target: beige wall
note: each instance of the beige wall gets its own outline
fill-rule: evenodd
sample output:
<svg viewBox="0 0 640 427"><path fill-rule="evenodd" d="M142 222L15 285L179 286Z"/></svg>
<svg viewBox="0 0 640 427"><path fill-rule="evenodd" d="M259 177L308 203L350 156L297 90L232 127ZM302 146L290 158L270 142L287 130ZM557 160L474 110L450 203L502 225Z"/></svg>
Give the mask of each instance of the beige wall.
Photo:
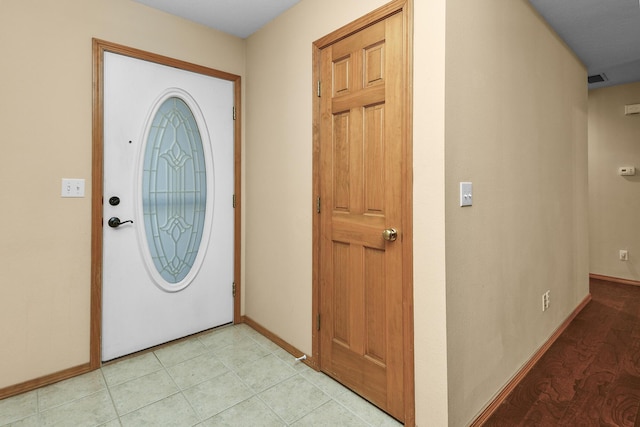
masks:
<svg viewBox="0 0 640 427"><path fill-rule="evenodd" d="M624 116L624 105L640 103L640 82L612 87L593 90L589 92L589 196L590 272L625 279L640 280L640 223L638 213L640 209L640 199L638 191L640 187L640 115ZM633 166L638 168L635 176L620 176L617 169L623 166ZM619 252L622 248L629 251L629 260L625 262L619 260Z"/></svg>
<svg viewBox="0 0 640 427"><path fill-rule="evenodd" d="M414 56L414 269L416 412L418 425L464 425L470 421L587 294L586 187L586 107L585 70L532 11L525 0L488 0L481 5L457 0L415 1ZM304 0L244 42L126 0L67 0L54 3L31 0L0 1L0 46L4 54L0 94L5 165L0 171L5 201L0 216L4 278L0 291L0 346L0 388L88 361L90 198L74 200L59 198L60 177L91 178L91 36L164 54L242 75L246 85L244 106L246 134L244 193L245 232L244 313L304 352L311 353L312 154L311 149L311 47L314 40L384 4L387 0ZM458 181L474 181L474 207L462 209L457 206ZM551 309L541 313L540 294L551 289ZM30 123L37 110L38 124Z"/></svg>
<svg viewBox="0 0 640 427"><path fill-rule="evenodd" d="M313 210L312 179L312 43L317 39L386 3L386 0L372 0L353 2L337 0L304 0L247 39L247 158L246 185L247 189L246 236L245 314L304 352L311 354L312 254L312 214Z"/></svg>
<svg viewBox="0 0 640 427"><path fill-rule="evenodd" d="M157 11L128 0L1 0L0 5L0 50L3 56L0 83L0 109L2 164L0 175L3 202L0 212L0 262L2 273L0 292L0 388L89 362L90 222L92 71L92 36L242 75L245 68L244 41ZM61 199L60 194L62 177L86 179L87 193L84 199Z"/></svg>
<svg viewBox="0 0 640 427"><path fill-rule="evenodd" d="M445 237L445 84L446 0L414 0L414 59L413 82L414 87L413 112L413 151L414 287L414 332L416 418L417 424L422 427L451 425L448 407L447 324Z"/></svg>
<svg viewBox="0 0 640 427"><path fill-rule="evenodd" d="M386 3L386 0L348 2L337 0L304 0L247 40L247 147L246 274L245 278L246 314L304 352L311 353L312 211L312 67L312 42L317 39ZM414 188L415 234L414 238L416 327L415 336L417 422L421 425L447 425L446 336L444 264L444 27L445 0L415 1L414 95Z"/></svg>
<svg viewBox="0 0 640 427"><path fill-rule="evenodd" d="M588 293L587 184L587 97L585 68L524 0L490 0L479 2L447 0L446 39L446 252L449 407L450 425L459 426L469 422L547 339ZM473 181L474 202L472 207L459 208L458 191L460 181ZM541 295L550 289L551 302L549 311L541 312Z"/></svg>

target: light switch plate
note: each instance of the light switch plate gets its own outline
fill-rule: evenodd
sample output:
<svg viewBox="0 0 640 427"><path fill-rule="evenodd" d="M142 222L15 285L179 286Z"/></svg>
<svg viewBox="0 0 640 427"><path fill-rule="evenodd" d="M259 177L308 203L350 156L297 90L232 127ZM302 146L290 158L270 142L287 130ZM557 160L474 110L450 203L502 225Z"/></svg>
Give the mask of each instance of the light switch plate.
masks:
<svg viewBox="0 0 640 427"><path fill-rule="evenodd" d="M618 171L620 176L633 176L636 174L635 167L631 166L627 166L629 167L620 167Z"/></svg>
<svg viewBox="0 0 640 427"><path fill-rule="evenodd" d="M472 206L473 199L473 195L472 182L460 182L460 207L468 206Z"/></svg>
<svg viewBox="0 0 640 427"><path fill-rule="evenodd" d="M73 179L63 178L62 181L61 192L61 196L67 198L81 198L85 196L85 179Z"/></svg>
<svg viewBox="0 0 640 427"><path fill-rule="evenodd" d="M628 105L625 105L625 115L631 115L640 114L640 104L632 104Z"/></svg>

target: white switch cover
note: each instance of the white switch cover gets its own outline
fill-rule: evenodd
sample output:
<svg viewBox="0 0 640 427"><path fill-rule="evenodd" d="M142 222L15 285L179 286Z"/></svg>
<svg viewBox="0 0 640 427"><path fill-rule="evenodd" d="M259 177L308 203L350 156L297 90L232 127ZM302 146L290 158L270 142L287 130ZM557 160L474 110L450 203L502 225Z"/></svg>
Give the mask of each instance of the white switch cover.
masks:
<svg viewBox="0 0 640 427"><path fill-rule="evenodd" d="M634 176L636 172L635 169L635 167L631 166L627 166L629 167L621 167L618 169L619 175L624 176Z"/></svg>
<svg viewBox="0 0 640 427"><path fill-rule="evenodd" d="M85 179L72 179L62 178L61 197L76 198L81 198L85 196Z"/></svg>
<svg viewBox="0 0 640 427"><path fill-rule="evenodd" d="M640 104L633 104L629 105L625 105L625 115L629 115L640 114Z"/></svg>
<svg viewBox="0 0 640 427"><path fill-rule="evenodd" d="M472 182L460 182L460 206L472 206L473 199L473 195Z"/></svg>

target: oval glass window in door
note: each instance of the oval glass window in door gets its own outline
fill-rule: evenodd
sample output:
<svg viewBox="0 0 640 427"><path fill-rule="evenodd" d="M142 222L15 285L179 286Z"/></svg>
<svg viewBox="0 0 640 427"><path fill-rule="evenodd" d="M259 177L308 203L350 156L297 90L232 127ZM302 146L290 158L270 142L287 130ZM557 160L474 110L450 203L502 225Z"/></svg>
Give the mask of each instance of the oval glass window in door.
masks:
<svg viewBox="0 0 640 427"><path fill-rule="evenodd" d="M164 100L156 112L148 129L143 156L142 185L141 194L146 240L153 265L166 284L159 284L167 290L185 279L194 266L203 236L207 201L207 178L205 157L202 139L196 120L191 110L184 100L175 95Z"/></svg>

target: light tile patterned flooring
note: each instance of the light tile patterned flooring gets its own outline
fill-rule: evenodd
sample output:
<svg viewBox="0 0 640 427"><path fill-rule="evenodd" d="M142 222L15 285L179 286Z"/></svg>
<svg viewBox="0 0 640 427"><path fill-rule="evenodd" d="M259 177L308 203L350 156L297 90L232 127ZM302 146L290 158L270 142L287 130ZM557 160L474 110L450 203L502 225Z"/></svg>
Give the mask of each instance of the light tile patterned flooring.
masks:
<svg viewBox="0 0 640 427"><path fill-rule="evenodd" d="M245 324L217 329L138 355L108 364L93 372L0 401L0 426L124 426L293 426L397 426L401 424L327 376L296 361L290 354Z"/></svg>

